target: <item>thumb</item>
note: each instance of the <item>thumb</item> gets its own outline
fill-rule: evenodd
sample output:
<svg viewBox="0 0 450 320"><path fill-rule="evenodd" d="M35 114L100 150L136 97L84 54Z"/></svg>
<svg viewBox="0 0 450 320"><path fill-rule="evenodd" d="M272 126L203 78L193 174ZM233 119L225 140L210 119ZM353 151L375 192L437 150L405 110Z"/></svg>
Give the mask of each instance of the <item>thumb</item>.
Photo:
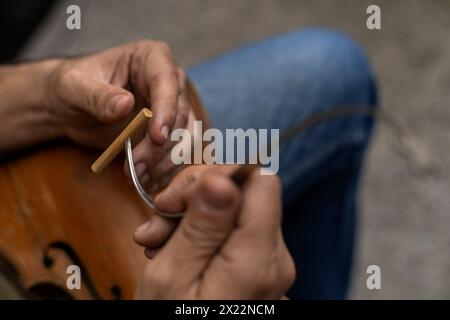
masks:
<svg viewBox="0 0 450 320"><path fill-rule="evenodd" d="M233 182L223 174L216 172L204 174L184 195L188 204L186 214L173 236L159 253L154 262L164 264L164 268L173 268L173 274L182 277L181 281L193 281L202 273L209 262L217 252L235 227L240 201L239 190Z"/></svg>
<svg viewBox="0 0 450 320"><path fill-rule="evenodd" d="M85 111L101 122L112 122L120 120L124 118L132 111L135 102L132 94L128 91L118 86L87 78L83 78L75 82L79 85L73 87L72 93L68 100L73 104Z"/></svg>
<svg viewBox="0 0 450 320"><path fill-rule="evenodd" d="M155 203L157 208L163 211L170 212L178 212L186 210L185 206L190 197L183 197L183 191L196 182L203 174L215 166L209 165L202 165L200 166L189 166L183 170L175 176L167 187L157 195L155 199Z"/></svg>

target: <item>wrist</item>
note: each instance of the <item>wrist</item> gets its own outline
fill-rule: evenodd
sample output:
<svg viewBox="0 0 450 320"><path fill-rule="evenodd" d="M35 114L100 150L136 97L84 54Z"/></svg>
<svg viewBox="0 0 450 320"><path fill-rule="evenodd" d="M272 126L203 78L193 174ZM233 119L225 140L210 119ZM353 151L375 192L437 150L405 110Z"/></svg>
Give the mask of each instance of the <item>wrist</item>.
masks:
<svg viewBox="0 0 450 320"><path fill-rule="evenodd" d="M52 114L54 109L52 105L53 96L53 92L56 88L53 88L52 79L57 71L61 64L62 60L58 59L51 59L28 65L29 70L28 70L30 82L34 83L37 88L36 96L34 97L34 101L30 101L30 105L38 106Z"/></svg>
<svg viewBox="0 0 450 320"><path fill-rule="evenodd" d="M29 113L35 117L35 119L39 121L38 125L41 129L49 134L53 138L62 136L64 132L60 118L57 113L52 102L55 89L51 81L61 62L59 59L52 59L30 64L24 66L23 74L26 79L24 84L24 88L29 88L35 92L29 96L29 100L25 102Z"/></svg>
<svg viewBox="0 0 450 320"><path fill-rule="evenodd" d="M4 124L0 130L2 138L0 141L0 153L11 151L32 144L41 142L59 137L62 133L61 127L56 115L49 106L48 101L49 92L51 89L48 84L48 79L58 64L57 60L47 60L47 61L0 67L0 95L2 98L0 102L0 118L2 118Z"/></svg>

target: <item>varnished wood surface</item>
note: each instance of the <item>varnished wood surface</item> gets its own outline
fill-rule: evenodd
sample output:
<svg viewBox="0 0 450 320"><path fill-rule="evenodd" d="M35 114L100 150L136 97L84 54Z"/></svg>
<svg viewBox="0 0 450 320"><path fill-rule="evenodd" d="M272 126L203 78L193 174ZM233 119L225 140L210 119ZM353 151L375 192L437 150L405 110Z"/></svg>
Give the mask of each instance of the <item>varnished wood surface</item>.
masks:
<svg viewBox="0 0 450 320"><path fill-rule="evenodd" d="M0 170L0 252L16 267L20 282L24 288L29 289L45 281L49 281L62 288L66 288L66 267L71 264L81 264L83 280L82 290L68 290L69 294L75 298L131 298L143 265L144 257L141 249L132 241L132 233L151 213L140 200L126 181L122 173L122 164L119 159L115 162L99 176L91 173L90 166L97 154L71 145L62 146L58 145L6 164Z"/></svg>

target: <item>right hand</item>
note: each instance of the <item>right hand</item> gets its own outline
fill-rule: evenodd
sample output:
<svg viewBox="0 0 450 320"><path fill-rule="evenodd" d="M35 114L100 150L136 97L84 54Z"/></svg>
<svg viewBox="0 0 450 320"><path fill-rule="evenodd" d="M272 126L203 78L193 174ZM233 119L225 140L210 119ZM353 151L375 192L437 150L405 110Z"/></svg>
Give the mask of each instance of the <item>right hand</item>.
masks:
<svg viewBox="0 0 450 320"><path fill-rule="evenodd" d="M158 251L147 264L136 295L138 299L281 299L295 280L295 266L283 240L281 229L281 214L280 183L276 176L262 176L254 172L240 189L229 177L229 168L211 168L207 166L194 166L185 170L176 177L166 189L177 192L171 195L176 210L178 205L187 207L186 214L179 224L164 230L159 230L160 240ZM140 244L149 245L154 233L164 225L156 224L156 229L152 229L152 223L162 218L155 215L145 226L136 231L135 238ZM195 170L196 177L191 176ZM179 192L181 184L183 191Z"/></svg>

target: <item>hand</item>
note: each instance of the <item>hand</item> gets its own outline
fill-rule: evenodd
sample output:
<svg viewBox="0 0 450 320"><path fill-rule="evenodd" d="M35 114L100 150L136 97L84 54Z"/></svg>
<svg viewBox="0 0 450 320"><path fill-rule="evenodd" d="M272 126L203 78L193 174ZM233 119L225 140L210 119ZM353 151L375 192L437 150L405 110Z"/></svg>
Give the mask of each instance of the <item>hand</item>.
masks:
<svg viewBox="0 0 450 320"><path fill-rule="evenodd" d="M292 284L295 277L295 267L283 240L280 226L281 218L280 185L276 176L261 176L256 172L250 176L241 191L228 176L229 168L211 168L207 166L197 166L188 168L175 178L164 192L175 201L172 208L177 210L184 205L188 208L186 214L175 231L164 234L170 236L146 266L136 295L137 299L280 299ZM151 236L148 230L152 228L153 219L134 234L139 243L145 242L144 235ZM180 194L178 188L184 184L184 190ZM173 187L176 193L168 194Z"/></svg>
<svg viewBox="0 0 450 320"><path fill-rule="evenodd" d="M106 148L136 113L143 107L150 107L154 115L133 152L137 171L142 183L148 182L151 173L154 182L175 168L170 158L170 151L174 144L166 139L174 128L186 128L195 119L186 98L185 87L186 78L184 71L176 65L167 45L159 41L140 41L114 48L92 55L66 60L61 60L49 78L48 104L59 119L66 135L75 141L84 145Z"/></svg>

